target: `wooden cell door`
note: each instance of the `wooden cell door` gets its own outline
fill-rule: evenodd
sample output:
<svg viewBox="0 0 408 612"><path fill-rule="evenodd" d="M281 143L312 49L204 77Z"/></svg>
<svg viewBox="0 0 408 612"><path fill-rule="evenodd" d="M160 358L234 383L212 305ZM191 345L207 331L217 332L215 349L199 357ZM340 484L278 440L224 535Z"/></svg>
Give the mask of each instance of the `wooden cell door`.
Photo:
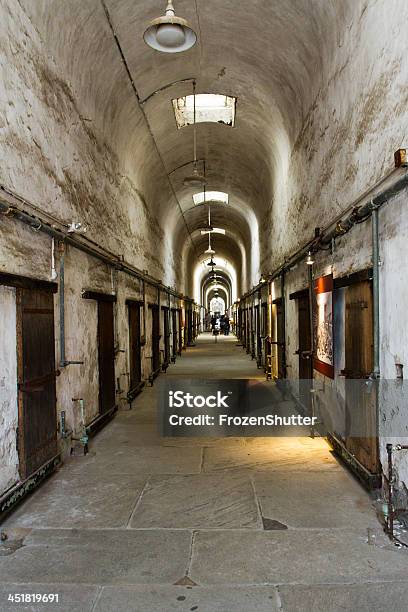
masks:
<svg viewBox="0 0 408 612"><path fill-rule="evenodd" d="M261 310L262 314L261 321L261 334L260 334L264 339L268 334L268 307L267 303L263 303L262 306Z"/></svg>
<svg viewBox="0 0 408 612"><path fill-rule="evenodd" d="M157 375L160 368L160 312L158 306L151 306L152 324L151 332L152 352L152 371L153 375Z"/></svg>
<svg viewBox="0 0 408 612"><path fill-rule="evenodd" d="M262 346L262 313L261 308L258 304L255 308L255 339L256 353L257 367L261 367L263 363Z"/></svg>
<svg viewBox="0 0 408 612"><path fill-rule="evenodd" d="M173 309L171 312L172 320L172 360L176 361L175 360L179 349L178 340L178 327L177 314L177 310Z"/></svg>
<svg viewBox="0 0 408 612"><path fill-rule="evenodd" d="M251 354L252 358L255 358L255 341L254 320L254 311L253 307L249 307L249 344L247 348L247 352Z"/></svg>
<svg viewBox="0 0 408 612"><path fill-rule="evenodd" d="M141 355L141 309L142 305L138 303L128 303L129 331L129 354L130 358L129 377L129 395L132 395L137 392L140 386L142 378Z"/></svg>
<svg viewBox="0 0 408 612"><path fill-rule="evenodd" d="M18 446L21 478L26 479L43 465L57 455L56 379L55 358L54 315L53 293L49 290L19 288L16 293L17 307L18 398Z"/></svg>
<svg viewBox="0 0 408 612"><path fill-rule="evenodd" d="M348 286L345 291L345 369L343 373L346 378L346 423L348 434L345 443L346 447L367 470L374 474L379 473L379 459L377 431L377 420L375 394L376 390L375 385L367 385L364 381L368 379L373 369L373 309L372 286L371 281L364 281Z"/></svg>
<svg viewBox="0 0 408 612"><path fill-rule="evenodd" d="M264 371L266 371L267 361L268 348L267 344L268 332L268 308L266 303L261 304L261 319L260 340L261 350L260 348L261 358L261 366L263 366Z"/></svg>
<svg viewBox="0 0 408 612"><path fill-rule="evenodd" d="M102 415L111 410L115 407L115 359L114 336L114 320L113 301L108 301L98 300L98 354L99 376L99 414Z"/></svg>
<svg viewBox="0 0 408 612"><path fill-rule="evenodd" d="M284 306L283 299L276 300L276 330L277 352L277 366L278 378L282 379L286 378L285 356L285 340L284 317Z"/></svg>
<svg viewBox="0 0 408 612"><path fill-rule="evenodd" d="M311 386L313 375L312 342L310 315L310 310L309 295L306 293L298 298L298 339L299 371L299 398L301 403L304 407L309 408L311 399L310 394Z"/></svg>
<svg viewBox="0 0 408 612"><path fill-rule="evenodd" d="M180 308L178 311L178 333L179 351L179 355L183 354L182 353L183 347L183 342L182 323L182 311Z"/></svg>
<svg viewBox="0 0 408 612"><path fill-rule="evenodd" d="M187 346L191 345L193 340L193 321L192 312L190 309L186 310L187 334Z"/></svg>
<svg viewBox="0 0 408 612"><path fill-rule="evenodd" d="M163 322L164 344L164 359L163 368L167 368L170 362L170 316L169 318L170 313L169 308L166 307L162 309L163 315Z"/></svg>
<svg viewBox="0 0 408 612"><path fill-rule="evenodd" d="M272 352L273 356L272 360L273 368L273 378L280 379L286 378L285 355L285 341L284 318L284 304L282 298L278 298L273 302L272 309L272 318L273 322L272 327L272 340L271 344L273 345Z"/></svg>

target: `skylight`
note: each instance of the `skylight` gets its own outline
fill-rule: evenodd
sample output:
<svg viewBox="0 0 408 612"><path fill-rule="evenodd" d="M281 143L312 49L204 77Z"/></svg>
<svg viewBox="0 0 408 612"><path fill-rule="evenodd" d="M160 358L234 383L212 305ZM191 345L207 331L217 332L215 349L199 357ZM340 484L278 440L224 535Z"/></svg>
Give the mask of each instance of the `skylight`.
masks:
<svg viewBox="0 0 408 612"><path fill-rule="evenodd" d="M193 200L195 205L203 204L204 201L209 202L219 202L223 203L228 204L229 200L229 196L226 192L212 191L208 191L206 192L201 192L193 195Z"/></svg>
<svg viewBox="0 0 408 612"><path fill-rule="evenodd" d="M225 235L226 232L225 229L218 228L214 228L211 230L201 230L201 235L212 233L210 234L220 234Z"/></svg>
<svg viewBox="0 0 408 612"><path fill-rule="evenodd" d="M196 123L205 122L214 122L223 124L234 127L235 123L236 98L224 95L216 94L196 94ZM194 123L194 95L190 95L172 100L176 120L178 129Z"/></svg>

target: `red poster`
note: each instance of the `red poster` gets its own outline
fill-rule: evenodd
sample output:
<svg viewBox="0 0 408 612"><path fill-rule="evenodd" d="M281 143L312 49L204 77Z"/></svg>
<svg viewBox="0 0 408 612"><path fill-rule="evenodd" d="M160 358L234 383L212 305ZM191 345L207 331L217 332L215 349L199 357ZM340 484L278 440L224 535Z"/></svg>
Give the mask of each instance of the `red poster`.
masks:
<svg viewBox="0 0 408 612"><path fill-rule="evenodd" d="M327 377L334 378L334 360L333 325L333 275L328 275L319 278L314 281L314 293L315 297L314 304L314 368Z"/></svg>

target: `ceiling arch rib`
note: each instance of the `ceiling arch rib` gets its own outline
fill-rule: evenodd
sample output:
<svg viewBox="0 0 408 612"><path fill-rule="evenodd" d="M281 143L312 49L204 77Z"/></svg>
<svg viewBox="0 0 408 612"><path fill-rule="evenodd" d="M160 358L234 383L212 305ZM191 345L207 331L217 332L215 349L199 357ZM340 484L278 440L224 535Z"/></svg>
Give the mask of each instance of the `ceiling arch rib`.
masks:
<svg viewBox="0 0 408 612"><path fill-rule="evenodd" d="M229 236L215 235L212 239L212 246L216 253L213 258L216 263L215 269L226 270L231 277L233 271L237 291L240 292L241 288L242 256L238 243ZM187 260L187 268L194 270L197 265L203 271L203 276L212 269L207 265L211 257L204 252L208 247L208 240L207 236L200 236L196 238L197 249L200 254L198 261L190 248ZM194 294L197 294L196 289L194 289ZM224 264L228 261L228 267Z"/></svg>
<svg viewBox="0 0 408 612"><path fill-rule="evenodd" d="M228 273L222 270L214 270L214 274L210 273L202 279L202 291L201 289L202 302L200 302L208 308L208 292L216 287L222 287L228 296L228 302L230 306L232 299L232 283L231 278ZM215 276L215 279L212 278Z"/></svg>
<svg viewBox="0 0 408 612"><path fill-rule="evenodd" d="M230 307L230 300L227 291L221 287L217 290L209 288L206 293L205 300L205 305L208 311L210 311L210 303L212 299L220 297L224 300L225 308L227 311Z"/></svg>
<svg viewBox="0 0 408 612"><path fill-rule="evenodd" d="M193 272L193 297L197 303L201 303L202 299L202 291L203 281L208 278L208 275L211 270L211 267L207 265L209 261L208 257L202 259L195 263L195 265L192 270ZM234 263L226 257L218 256L214 269L216 273L221 272L230 279L231 285L231 301L234 302L238 296L238 291L237 272Z"/></svg>
<svg viewBox="0 0 408 612"><path fill-rule="evenodd" d="M211 218L212 226L227 230L225 235L211 234L211 243L217 254L228 257L234 260L241 290L246 287L251 267L251 258L256 248L251 251L250 247L254 239L254 226L251 226L243 209L233 204L226 205L216 203L211 205ZM194 259L197 253L201 256L208 247L208 234L201 235L201 229L208 224L208 207L204 205L191 206L185 213L185 217L190 227L195 247L193 251L182 225L178 224L178 231L174 236L178 244L184 243L182 256L185 266L185 274L188 278L188 271L194 268ZM187 287L191 288L191 280Z"/></svg>
<svg viewBox="0 0 408 612"><path fill-rule="evenodd" d="M231 294L232 290L232 281L230 276L225 270L215 269L214 268L214 272L208 272L207 276L204 276L202 280L202 286L203 292L210 284L215 284L214 281L218 284L222 284L226 286Z"/></svg>
<svg viewBox="0 0 408 612"><path fill-rule="evenodd" d="M210 303L213 298L222 297L225 304L226 311L230 308L231 302L228 293L224 287L218 287L217 289L213 288L210 288L206 291L204 303L208 312L210 309Z"/></svg>

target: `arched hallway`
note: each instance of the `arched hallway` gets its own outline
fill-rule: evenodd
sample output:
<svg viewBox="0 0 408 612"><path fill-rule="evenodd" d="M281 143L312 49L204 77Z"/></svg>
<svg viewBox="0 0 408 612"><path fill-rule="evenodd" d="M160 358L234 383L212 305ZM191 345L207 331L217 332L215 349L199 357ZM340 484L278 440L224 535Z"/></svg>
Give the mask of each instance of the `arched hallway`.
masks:
<svg viewBox="0 0 408 612"><path fill-rule="evenodd" d="M72 458L9 517L4 526L10 544L17 541L17 551L0 558L1 594L11 590L40 591L61 593L69 610L148 610L153 612L165 610L247 611L304 609L325 612L337 610L346 602L350 610L383 610L390 604L399 611L407 595L406 574L407 556L397 552L382 532L369 495L333 455L323 438L161 438L156 430L156 384L139 395L131 411L121 411L92 442L88 456L78 455ZM166 376L173 378L262 378L253 360L237 344L236 338L202 334Z"/></svg>
<svg viewBox="0 0 408 612"><path fill-rule="evenodd" d="M408 79L408 0L117 0L0 0L0 612L20 609L61 611L320 612L408 611L408 384L407 263L408 259Z"/></svg>

